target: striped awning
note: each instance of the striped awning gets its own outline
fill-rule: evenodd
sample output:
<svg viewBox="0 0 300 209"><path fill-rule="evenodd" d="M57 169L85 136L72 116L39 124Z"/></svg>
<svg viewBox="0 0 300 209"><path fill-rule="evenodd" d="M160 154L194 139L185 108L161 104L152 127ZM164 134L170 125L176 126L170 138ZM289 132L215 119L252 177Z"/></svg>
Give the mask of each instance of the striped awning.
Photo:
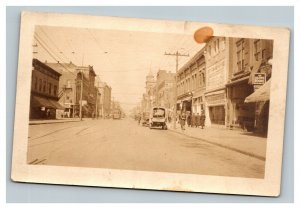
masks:
<svg viewBox="0 0 300 209"><path fill-rule="evenodd" d="M245 103L258 102L262 102L270 100L270 87L271 79L268 80L268 81L253 93L247 97L245 99Z"/></svg>
<svg viewBox="0 0 300 209"><path fill-rule="evenodd" d="M51 99L37 96L32 96L31 105L33 107L44 107L50 109L66 109L56 101Z"/></svg>

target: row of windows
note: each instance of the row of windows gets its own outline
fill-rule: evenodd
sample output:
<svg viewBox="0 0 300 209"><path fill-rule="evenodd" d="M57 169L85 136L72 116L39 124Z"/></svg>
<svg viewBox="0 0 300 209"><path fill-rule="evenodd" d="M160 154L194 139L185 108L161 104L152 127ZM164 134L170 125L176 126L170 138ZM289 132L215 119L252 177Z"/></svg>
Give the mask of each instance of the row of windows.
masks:
<svg viewBox="0 0 300 209"><path fill-rule="evenodd" d="M219 52L224 50L225 48L225 39L223 36L222 38L218 38L213 41L208 45L207 50L207 56L208 58L213 57L219 53Z"/></svg>
<svg viewBox="0 0 300 209"><path fill-rule="evenodd" d="M205 73L201 71L197 74L193 74L190 78L184 79L186 80L179 82L181 83L177 85L177 90L179 94L180 95L191 91L201 87L205 86Z"/></svg>
<svg viewBox="0 0 300 209"><path fill-rule="evenodd" d="M38 79L37 77L33 77L34 86L34 90L39 92L41 93L45 93L49 95L56 96L57 96L57 86L52 84L53 83L48 82L44 79Z"/></svg>
<svg viewBox="0 0 300 209"><path fill-rule="evenodd" d="M245 39L241 39L236 43L237 51L236 53L237 57L237 70L240 71L244 70L247 64L246 62L247 54L247 50L245 46ZM265 47L264 48L263 40L258 39L253 42L253 45L254 49L253 54L256 61L258 61L262 60L262 62L265 62L267 59L267 51Z"/></svg>

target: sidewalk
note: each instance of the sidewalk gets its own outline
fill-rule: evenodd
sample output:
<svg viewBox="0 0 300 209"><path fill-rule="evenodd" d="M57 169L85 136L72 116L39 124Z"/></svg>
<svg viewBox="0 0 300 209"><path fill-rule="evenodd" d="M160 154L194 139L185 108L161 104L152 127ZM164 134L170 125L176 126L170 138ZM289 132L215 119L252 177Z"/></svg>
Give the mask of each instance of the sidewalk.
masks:
<svg viewBox="0 0 300 209"><path fill-rule="evenodd" d="M59 119L45 120L33 120L29 121L29 125L36 125L45 124L60 123L75 122L80 122L80 119L78 118L61 118L63 119ZM86 118L82 119L85 120L86 120Z"/></svg>
<svg viewBox="0 0 300 209"><path fill-rule="evenodd" d="M173 129L173 124L168 124L168 129L171 131L187 136L201 140L206 142L212 144L225 148L239 152L265 161L266 153L266 148L267 138L259 136L257 136L250 132L246 132L241 130L229 130L224 128L204 127L204 129L187 127L187 125L185 130L181 130L180 124L176 124L176 130Z"/></svg>

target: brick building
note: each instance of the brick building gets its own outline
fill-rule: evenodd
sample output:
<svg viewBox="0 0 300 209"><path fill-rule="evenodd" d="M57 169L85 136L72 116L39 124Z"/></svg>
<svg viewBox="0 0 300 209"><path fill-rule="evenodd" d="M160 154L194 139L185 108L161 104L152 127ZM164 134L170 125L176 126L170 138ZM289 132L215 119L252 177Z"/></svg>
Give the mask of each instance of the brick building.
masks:
<svg viewBox="0 0 300 209"><path fill-rule="evenodd" d="M230 38L230 50L231 52L229 74L229 81L227 85L228 109L228 123L230 127L238 127L250 130L254 130L266 133L268 121L269 101L245 103L245 99L260 87L255 84L254 80L256 75L259 74L264 75L266 81L268 81L271 77L272 66L268 62L273 56L273 41L271 40L236 38Z"/></svg>
<svg viewBox="0 0 300 209"><path fill-rule="evenodd" d="M76 108L76 105L78 110L78 103L77 105L76 102L76 90L77 66L71 62L69 63L51 63L45 62L45 64L61 74L61 76L59 82L59 86L58 93L59 103L65 108L64 111L60 111L57 115L57 117L74 117Z"/></svg>
<svg viewBox="0 0 300 209"><path fill-rule="evenodd" d="M195 114L199 113L200 114L203 109L204 111L204 95L206 80L206 70L205 59L204 55L205 49L203 48L194 56L181 68L179 70L177 74L178 75L177 80L177 110L188 111Z"/></svg>
<svg viewBox="0 0 300 209"><path fill-rule="evenodd" d="M155 105L160 106L162 106L169 109L172 109L175 103L174 87L175 83L175 73L168 72L164 70L160 70L157 72L156 83L156 90L155 95L156 93L155 100Z"/></svg>
<svg viewBox="0 0 300 209"><path fill-rule="evenodd" d="M65 109L58 102L59 98L58 97L59 81L61 74L56 71L50 67L46 65L37 59L33 59L32 64L32 74L31 87L30 110L30 119L56 119L56 110L61 109Z"/></svg>

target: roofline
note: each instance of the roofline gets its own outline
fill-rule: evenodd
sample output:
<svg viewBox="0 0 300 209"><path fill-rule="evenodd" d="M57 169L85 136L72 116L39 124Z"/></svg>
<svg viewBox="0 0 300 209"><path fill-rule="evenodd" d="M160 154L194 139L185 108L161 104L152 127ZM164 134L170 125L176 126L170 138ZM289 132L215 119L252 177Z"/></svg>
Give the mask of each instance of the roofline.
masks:
<svg viewBox="0 0 300 209"><path fill-rule="evenodd" d="M204 52L206 49L206 45L198 52L185 64L178 70L178 73L180 73L189 67L196 59L202 57L199 55L203 54L201 55L204 56Z"/></svg>
<svg viewBox="0 0 300 209"><path fill-rule="evenodd" d="M53 73L58 75L59 76L63 75L62 74L58 72L46 64L35 58L33 58L32 62L33 68L35 63L36 64L37 64L47 69L48 70L53 72Z"/></svg>

